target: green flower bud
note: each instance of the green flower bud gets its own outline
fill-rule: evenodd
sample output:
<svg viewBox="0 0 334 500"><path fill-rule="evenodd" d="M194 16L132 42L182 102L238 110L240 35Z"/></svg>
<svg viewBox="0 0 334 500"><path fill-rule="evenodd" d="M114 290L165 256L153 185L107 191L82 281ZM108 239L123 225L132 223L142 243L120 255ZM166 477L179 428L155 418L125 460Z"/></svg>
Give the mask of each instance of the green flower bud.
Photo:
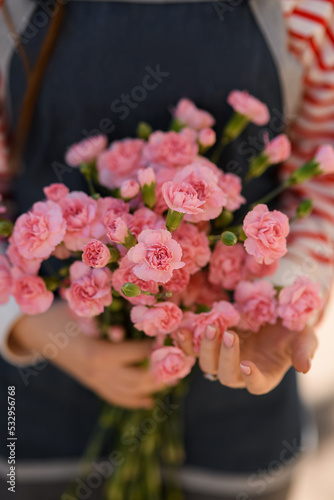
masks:
<svg viewBox="0 0 334 500"><path fill-rule="evenodd" d="M113 312L120 312L123 308L123 304L125 302L121 300L116 298L115 300L115 297L109 307L109 309Z"/></svg>
<svg viewBox="0 0 334 500"><path fill-rule="evenodd" d="M120 254L119 250L111 245L107 245L110 252L110 258L109 263L113 263L118 261L120 256Z"/></svg>
<svg viewBox="0 0 334 500"><path fill-rule="evenodd" d="M232 223L234 216L232 212L228 210L224 209L217 219L215 219L214 223L215 227L221 227L228 226Z"/></svg>
<svg viewBox="0 0 334 500"><path fill-rule="evenodd" d="M297 218L300 219L304 218L308 216L309 216L313 209L313 201L310 199L306 199L302 201L298 207L296 213Z"/></svg>
<svg viewBox="0 0 334 500"><path fill-rule="evenodd" d="M224 245L229 246L235 246L238 241L238 240L237 236L233 233L229 231L224 231L221 235L221 240Z"/></svg>
<svg viewBox="0 0 334 500"><path fill-rule="evenodd" d="M227 124L223 132L223 143L227 144L237 138L247 126L249 122L249 118L237 112L235 112L230 120Z"/></svg>
<svg viewBox="0 0 334 500"><path fill-rule="evenodd" d="M125 283L122 287L121 292L127 297L138 297L140 294L141 296L141 290L139 286L132 283Z"/></svg>
<svg viewBox="0 0 334 500"><path fill-rule="evenodd" d="M248 181L254 178L260 177L267 169L270 165L269 157L263 153L260 153L259 155L254 158L253 159L250 164L249 172L247 174L245 180Z"/></svg>
<svg viewBox="0 0 334 500"><path fill-rule="evenodd" d="M122 243L128 250L137 244L137 240L136 239L129 230L128 233L128 234L123 243Z"/></svg>
<svg viewBox="0 0 334 500"><path fill-rule="evenodd" d="M182 122L176 119L173 119L172 124L171 122L170 130L177 132L179 132L186 126Z"/></svg>
<svg viewBox="0 0 334 500"><path fill-rule="evenodd" d="M82 163L80 166L80 172L86 177L91 175L92 171L92 164L90 163Z"/></svg>
<svg viewBox="0 0 334 500"><path fill-rule="evenodd" d="M312 159L297 170L291 174L291 175L288 181L289 185L293 185L300 184L307 181L312 178L322 173L320 169L319 168L319 163Z"/></svg>
<svg viewBox="0 0 334 500"><path fill-rule="evenodd" d="M141 138L142 139L147 140L153 131L152 127L147 123L145 122L140 122L137 127L137 137Z"/></svg>
<svg viewBox="0 0 334 500"><path fill-rule="evenodd" d="M0 235L6 238L7 238L12 234L13 230L14 227L12 222L8 220L0 220Z"/></svg>
<svg viewBox="0 0 334 500"><path fill-rule="evenodd" d="M48 277L43 277L46 287L49 291L55 291L59 286L59 280L57 277L47 276Z"/></svg>
<svg viewBox="0 0 334 500"><path fill-rule="evenodd" d="M166 225L167 229L171 232L175 231L179 226L185 214L180 212L174 211L168 208L168 212L166 221Z"/></svg>

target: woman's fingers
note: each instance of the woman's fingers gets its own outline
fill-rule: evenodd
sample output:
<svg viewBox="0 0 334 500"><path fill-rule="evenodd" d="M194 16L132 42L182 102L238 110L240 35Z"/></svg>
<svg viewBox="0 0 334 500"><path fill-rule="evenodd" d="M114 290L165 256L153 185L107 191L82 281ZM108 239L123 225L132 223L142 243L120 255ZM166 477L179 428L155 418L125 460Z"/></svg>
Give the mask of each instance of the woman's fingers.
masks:
<svg viewBox="0 0 334 500"><path fill-rule="evenodd" d="M127 367L120 370L119 374L121 381L124 386L133 390L137 392L142 395L150 395L163 389L166 386L160 382L156 381L152 373L146 368Z"/></svg>
<svg viewBox="0 0 334 500"><path fill-rule="evenodd" d="M177 336L177 340L179 348L187 355L192 356L196 356L196 354L194 351L193 345L192 334L190 330L185 329L181 329L178 333Z"/></svg>
<svg viewBox="0 0 334 500"><path fill-rule="evenodd" d="M292 353L291 355L293 367L299 372L305 373L308 372L311 366L311 361L318 346L318 342L313 329L310 327L306 327L305 329L297 334L292 344Z"/></svg>
<svg viewBox="0 0 334 500"><path fill-rule="evenodd" d="M222 384L232 388L243 388L245 385L240 372L240 351L239 338L237 334L229 331L225 331L220 347L218 376L219 380Z"/></svg>
<svg viewBox="0 0 334 500"><path fill-rule="evenodd" d="M105 348L110 350L116 355L118 360L120 363L133 364L138 363L145 359L149 357L152 349L152 341L148 340L141 340L135 341L127 341L117 344L111 344L106 342Z"/></svg>
<svg viewBox="0 0 334 500"><path fill-rule="evenodd" d="M245 384L246 389L252 394L256 395L260 395L268 393L278 385L286 373L286 369L282 370L281 372L269 373L261 371L258 366L254 363L248 360L240 362L240 370L242 378Z"/></svg>
<svg viewBox="0 0 334 500"><path fill-rule="evenodd" d="M218 329L213 326L207 326L200 346L199 363L201 368L204 373L217 374L218 372L218 365L220 337Z"/></svg>
<svg viewBox="0 0 334 500"><path fill-rule="evenodd" d="M131 409L144 408L150 408L153 406L154 402L153 398L145 396L134 395L133 393L128 393L120 388L113 387L110 391L104 391L100 393L103 398L112 404Z"/></svg>

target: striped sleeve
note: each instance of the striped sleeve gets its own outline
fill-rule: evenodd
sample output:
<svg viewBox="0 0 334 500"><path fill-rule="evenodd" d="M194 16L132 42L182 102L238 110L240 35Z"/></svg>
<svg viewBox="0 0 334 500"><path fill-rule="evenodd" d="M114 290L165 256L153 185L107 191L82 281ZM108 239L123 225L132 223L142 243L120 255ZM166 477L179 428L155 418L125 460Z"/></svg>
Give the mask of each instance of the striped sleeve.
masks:
<svg viewBox="0 0 334 500"><path fill-rule="evenodd" d="M282 178L286 177L294 170L313 156L318 146L325 143L334 145L334 0L283 0L283 7L287 24L289 49L298 58L305 68L302 102L297 117L290 130L292 145L292 157L282 166ZM316 281L320 281L325 297L328 298L334 273L334 174L318 177L288 193L284 204L290 208L304 198L313 198L314 208L312 215L306 219L297 221L291 225L291 233L289 241L289 251L282 265L281 276L282 285L292 281L297 274L308 274Z"/></svg>

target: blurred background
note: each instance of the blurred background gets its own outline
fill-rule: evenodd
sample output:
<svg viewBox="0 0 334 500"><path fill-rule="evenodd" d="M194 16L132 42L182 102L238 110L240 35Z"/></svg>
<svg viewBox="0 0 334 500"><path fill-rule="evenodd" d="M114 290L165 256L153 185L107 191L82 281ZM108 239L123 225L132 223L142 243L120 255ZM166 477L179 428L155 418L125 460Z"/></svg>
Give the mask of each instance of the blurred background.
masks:
<svg viewBox="0 0 334 500"><path fill-rule="evenodd" d="M318 328L319 347L313 362L312 369L308 374L299 376L299 383L304 400L312 409L318 426L319 440L317 448L306 456L297 467L295 481L288 500L334 500L334 494L334 292L331 301L327 309L327 313Z"/></svg>

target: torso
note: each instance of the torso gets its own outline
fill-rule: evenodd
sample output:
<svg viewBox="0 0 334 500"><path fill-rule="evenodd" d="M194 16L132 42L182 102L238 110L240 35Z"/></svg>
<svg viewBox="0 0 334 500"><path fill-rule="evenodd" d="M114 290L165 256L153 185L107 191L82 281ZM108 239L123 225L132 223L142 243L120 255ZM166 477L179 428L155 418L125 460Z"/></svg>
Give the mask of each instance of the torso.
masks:
<svg viewBox="0 0 334 500"><path fill-rule="evenodd" d="M73 189L83 189L84 184L76 170L68 169L59 180L59 164L63 164L64 152L69 145L85 136L84 130L106 132L111 140L135 135L136 124L143 120L158 128L166 129L170 119L169 109L182 97L188 97L215 116L219 132L231 114L225 98L233 88L245 89L267 103L271 111L282 117L282 95L277 70L269 50L251 12L247 1L243 1L221 21L211 2L152 5L100 2L72 2L67 6L64 26L45 76L24 158L25 169L15 185L19 212L25 211L42 196L42 187L49 183L62 181ZM207 381L198 372L186 404L186 441L189 463L219 470L251 470L265 466L280 452L282 440L299 436L299 422L294 376L290 373L280 387L267 396L255 397L244 391L231 390ZM43 370L25 387L16 369L1 362L7 378L21 387L17 410L22 414L34 406L34 411L29 410L19 428L21 458L80 455L97 415L99 406L95 396L52 366ZM235 173L244 174L250 156L256 152L256 146L249 143L261 139L259 127L250 126L240 139L228 148L222 161L222 167ZM10 85L15 124L24 91L24 81L19 58L16 53L11 62ZM276 183L272 173L251 187L247 195L251 199L257 198ZM29 56L34 60L46 33L45 27L26 46ZM154 84L154 79L145 77L158 67L165 75L154 89L146 89L146 96L142 100L144 81ZM119 112L123 94L130 94L132 106L126 105L129 112ZM36 419L45 431L44 438L36 442ZM282 423L283 413L290 414Z"/></svg>

